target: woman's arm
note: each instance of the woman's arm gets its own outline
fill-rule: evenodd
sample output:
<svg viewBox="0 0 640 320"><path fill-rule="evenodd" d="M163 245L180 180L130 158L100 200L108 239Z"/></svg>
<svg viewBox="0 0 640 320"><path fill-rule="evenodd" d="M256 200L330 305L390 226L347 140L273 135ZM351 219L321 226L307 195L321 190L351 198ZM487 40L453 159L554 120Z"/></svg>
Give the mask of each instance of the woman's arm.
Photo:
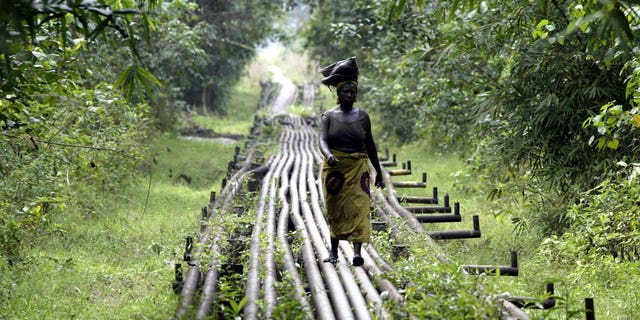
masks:
<svg viewBox="0 0 640 320"><path fill-rule="evenodd" d="M323 114L321 117L320 129L320 150L327 160L327 161L330 166L335 166L338 162L337 158L331 153L328 143L329 119L328 115Z"/></svg>
<svg viewBox="0 0 640 320"><path fill-rule="evenodd" d="M371 131L371 123L368 113L365 118L365 126L364 124L365 132L365 146L369 159L373 166L376 171L376 177L374 185L377 187L384 187L384 183L382 177L382 171L378 156L377 150Z"/></svg>

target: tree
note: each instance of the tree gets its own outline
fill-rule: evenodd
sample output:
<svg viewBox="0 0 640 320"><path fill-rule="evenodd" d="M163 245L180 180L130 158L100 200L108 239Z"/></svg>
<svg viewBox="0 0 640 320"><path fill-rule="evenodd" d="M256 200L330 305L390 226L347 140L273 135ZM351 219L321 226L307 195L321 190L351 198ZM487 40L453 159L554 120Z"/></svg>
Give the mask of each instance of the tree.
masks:
<svg viewBox="0 0 640 320"><path fill-rule="evenodd" d="M435 146L459 151L467 155L475 152L476 168L486 168L481 176L491 176L486 184L495 189L492 195L525 195L526 200L536 196L536 211L550 214L537 217L551 230L561 230L565 225L564 214L566 206L576 201L581 190L589 189L616 172L612 164L638 151L632 139L633 125L604 129L601 107L614 105L625 111L624 123L629 124L635 113L636 73L632 73L638 16L633 1L458 1L394 1L383 3L372 1L360 1L359 7L375 7L369 19L376 22L372 28L384 30L367 49L364 59L371 68L366 74L377 81L365 99L382 116L385 131L402 142L417 139L427 139ZM348 18L327 14L321 15L324 25L335 25ZM602 144L617 147L605 154L589 143L597 139ZM597 127L605 135L599 135L582 124L586 123ZM622 132L629 141L616 139ZM366 34L359 28L357 34Z"/></svg>
<svg viewBox="0 0 640 320"><path fill-rule="evenodd" d="M86 213L94 213L99 203L91 192L98 193L107 191L115 187L137 163L143 150L140 143L146 132L148 106L144 104L130 104L110 83L116 78L95 78L91 72L96 66L90 62L100 60L96 55L108 56L109 52L91 51L103 47L99 37L106 34L122 39L131 38L130 17L139 13L138 9L111 6L105 2L85 1L68 2L64 1L15 1L2 3L0 42L2 64L0 90L0 125L2 129L0 143L0 172L2 179L0 186L0 255L11 263L20 262L20 246L34 236L51 231L51 216L64 213L69 206L84 207Z"/></svg>
<svg viewBox="0 0 640 320"><path fill-rule="evenodd" d="M52 231L51 216L78 209L85 215L101 214L102 197L96 195L111 192L140 165L145 151L144 142L150 131L150 117L156 120L157 127L166 128L185 104L191 90L201 87L202 83L215 78L217 88L226 88L230 86L252 54L251 48L273 30L265 27L278 12L269 11L276 2L251 1L240 3L233 1L215 2L233 9L237 16L229 20L222 19L222 13L213 24L201 19L203 14L195 3L179 0L163 3L155 1L56 1L2 1L0 41L1 78L0 89L0 176L0 255L12 263L20 262L20 246L32 237ZM250 21L254 14L256 20L248 27L239 21Z"/></svg>
<svg viewBox="0 0 640 320"><path fill-rule="evenodd" d="M207 111L222 114L227 112L224 102L232 85L239 79L245 66L255 55L255 48L275 32L274 21L284 14L282 1L271 0L267 1L252 0L230 1L224 1L198 1L199 9L197 13L198 22L193 22L197 25L207 25L199 28L202 30L200 47L208 57L206 64L201 72L197 74L199 81L191 83L185 88L183 98L187 104L198 106Z"/></svg>

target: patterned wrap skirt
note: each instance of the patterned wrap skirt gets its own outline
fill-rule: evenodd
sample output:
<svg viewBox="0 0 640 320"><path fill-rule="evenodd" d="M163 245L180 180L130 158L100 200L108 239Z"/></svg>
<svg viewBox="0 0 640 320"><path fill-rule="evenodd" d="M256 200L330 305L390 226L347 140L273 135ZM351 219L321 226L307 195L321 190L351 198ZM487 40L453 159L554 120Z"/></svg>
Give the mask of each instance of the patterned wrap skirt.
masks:
<svg viewBox="0 0 640 320"><path fill-rule="evenodd" d="M370 186L369 161L366 153L346 153L331 149L332 154L339 160L338 164L331 168L325 159L322 171L323 190L325 194L325 202L326 216L329 225L331 237L341 240L346 240L358 242L370 242L371 227L370 214Z"/></svg>

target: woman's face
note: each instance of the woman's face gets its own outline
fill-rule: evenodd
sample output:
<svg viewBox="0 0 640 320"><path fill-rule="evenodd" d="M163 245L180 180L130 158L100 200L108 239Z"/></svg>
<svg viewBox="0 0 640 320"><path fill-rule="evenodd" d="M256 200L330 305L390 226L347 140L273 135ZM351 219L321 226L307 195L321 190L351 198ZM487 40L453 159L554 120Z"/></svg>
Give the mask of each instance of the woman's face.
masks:
<svg viewBox="0 0 640 320"><path fill-rule="evenodd" d="M338 91L338 99L340 103L348 104L352 104L356 101L357 95L357 87L355 84L351 83L347 83L340 87Z"/></svg>

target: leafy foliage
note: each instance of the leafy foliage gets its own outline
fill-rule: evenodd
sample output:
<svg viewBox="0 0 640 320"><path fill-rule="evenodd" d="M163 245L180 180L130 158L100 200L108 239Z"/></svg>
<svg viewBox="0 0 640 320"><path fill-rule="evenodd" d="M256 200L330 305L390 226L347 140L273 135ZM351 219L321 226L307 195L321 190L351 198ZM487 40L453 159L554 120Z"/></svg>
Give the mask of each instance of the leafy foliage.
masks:
<svg viewBox="0 0 640 320"><path fill-rule="evenodd" d="M0 76L7 81L2 84L3 87L15 85L15 80L21 76L11 65L12 54L20 47L20 42L16 42L17 38L21 38L22 43L39 43L44 30L53 38L57 38L59 47L65 52L67 46L72 46L73 38L69 35L82 35L85 39L93 40L104 32L106 28L112 28L125 38L129 36L128 29L123 23L130 21L129 16L133 14L140 14L139 10L133 7L135 3L127 2L124 7L121 2L110 3L106 1L77 1L73 2L55 1L6 1L2 2L3 9L0 18L0 23L3 27L0 33L0 47L3 53L2 58L3 66L0 70ZM156 1L148 1L149 7L155 6Z"/></svg>
<svg viewBox="0 0 640 320"><path fill-rule="evenodd" d="M170 129L178 113L186 109L190 103L208 106L223 111L223 95L199 91L203 87L223 91L231 87L254 52L252 48L272 32L271 24L281 11L275 9L276 1L237 1L203 2L201 7L192 2L177 0L161 4L156 1L114 1L18 1L2 3L0 42L0 77L0 126L2 130L0 144L0 171L2 178L0 185L0 254L13 263L20 260L20 247L29 242L23 239L60 229L48 223L51 215L63 213L71 208L87 215L98 215L103 204L96 195L112 190L141 163L145 140L153 123L157 128Z"/></svg>
<svg viewBox="0 0 640 320"><path fill-rule="evenodd" d="M616 173L612 165L619 161L633 159L638 152L634 136L635 94L637 87L634 53L638 15L632 8L634 1L547 1L533 2L501 1L493 2L468 0L431 2L415 1L358 1L358 7L370 8L365 18L352 9L347 19L337 15L319 14L325 26L343 23L344 27L323 38L318 27L313 34L317 52L334 47L341 30L351 30L364 41L350 41L347 48L364 55L363 85L365 94L362 102L379 114L386 134L403 142L418 139L428 140L436 148L454 150L468 156L475 152L473 165L486 171L476 173L487 178L485 182L493 196L507 196L537 205L531 207L531 220L548 232L559 232L567 226L566 207L576 202L580 192L592 188ZM368 41L368 30L377 30L375 41ZM374 23L367 26L355 23L366 19ZM608 145L608 153L602 152L596 146ZM611 116L615 110L627 110L622 113Z"/></svg>
<svg viewBox="0 0 640 320"><path fill-rule="evenodd" d="M414 256L402 261L394 266L393 279L395 283L405 284L400 287L407 301L402 305L389 307L388 310L393 310L393 318L398 319L409 319L415 317L423 319L491 319L497 317L494 304L484 291L477 278L467 276L453 264L427 263L418 257L424 257L430 254L425 252L416 252Z"/></svg>
<svg viewBox="0 0 640 320"><path fill-rule="evenodd" d="M380 33L378 21L379 17L375 11L380 2L370 1L356 1L347 6L341 1L333 0L329 1L306 1L312 8L312 15L301 30L301 34L304 38L304 45L312 57L319 60L323 66L355 55L358 59L366 57L365 51L372 48ZM343 8L343 10L336 10L336 8ZM366 70L366 66L359 66Z"/></svg>
<svg viewBox="0 0 640 320"><path fill-rule="evenodd" d="M99 79L89 82L84 77L89 73L78 56L86 43L82 37L94 39L110 25L123 34L120 16L138 12L125 8L114 8L103 3L87 2L62 3L14 2L3 16L3 32L1 41L4 52L2 59L6 67L2 72L2 96L0 100L0 123L2 131L0 166L3 178L0 187L0 218L2 222L0 244L0 254L12 264L20 260L20 249L32 236L58 229L50 224L51 215L63 213L70 205L91 214L101 202L93 202L94 195L110 191L137 164L136 160L143 151L139 143L146 134L147 104L128 104L114 87Z"/></svg>
<svg viewBox="0 0 640 320"><path fill-rule="evenodd" d="M623 270L629 267L629 275L637 272L633 263L625 264L620 257L634 260L638 242L637 223L638 94L638 1L500 1L456 0L427 2L419 1L359 1L357 6L377 5L368 18L383 30L367 49L360 42L350 41L352 51L362 55L365 93L359 102L379 115L387 137L405 141L416 140L429 141L434 152L443 149L460 151L474 171L469 174L472 186L484 186L487 195L501 207L493 212L501 221L509 213L517 234L536 234L544 241L539 253L541 266L549 260L548 268L579 267L566 271L573 293L591 294L608 290L628 277ZM333 48L333 43L314 35L320 52ZM578 315L578 310L569 307L570 297L565 297L566 316ZM352 23L349 27L357 34L366 34L366 28ZM324 25L338 24L325 14ZM616 314L631 314L636 305ZM365 18L351 16L347 22Z"/></svg>
<svg viewBox="0 0 640 320"><path fill-rule="evenodd" d="M562 254L556 258L569 262L586 258L590 256L609 256L623 258L626 254L626 259L637 259L635 255L640 244L639 214L637 208L640 197L638 181L637 177L639 170L637 166L623 167L622 172L629 171L633 175L628 179L615 180L604 182L597 187L583 194L584 202L573 206L569 212L568 217L572 222L572 226L562 237L547 241L547 247L560 245Z"/></svg>
<svg viewBox="0 0 640 320"><path fill-rule="evenodd" d="M3 138L0 144L1 149L0 166L3 178L0 187L0 208L2 223L0 245L1 253L11 259L17 258L21 239L42 232L42 228L55 227L48 224L49 215L62 213L69 203L88 214L96 214L100 202L93 201L94 195L111 191L135 164L136 160L144 150L139 143L145 133L145 106L130 107L108 84L92 89L74 89L67 95L48 95L60 89L57 83L51 85L42 85L42 91L32 92L37 98L19 102L2 99L0 105L10 105L17 111L12 119L4 122ZM21 104L28 103L28 108Z"/></svg>
<svg viewBox="0 0 640 320"><path fill-rule="evenodd" d="M276 33L274 21L283 14L281 1L241 0L243 1L197 1L199 8L197 12L198 21L193 28L199 31L200 41L199 47L203 50L206 56L206 62L203 68L194 70L187 68L196 81L188 81L183 93L183 99L188 105L201 106L203 110L220 114L224 114L228 111L224 103L229 94L232 87L240 78L245 66L255 54L255 47L261 44L271 35Z"/></svg>

